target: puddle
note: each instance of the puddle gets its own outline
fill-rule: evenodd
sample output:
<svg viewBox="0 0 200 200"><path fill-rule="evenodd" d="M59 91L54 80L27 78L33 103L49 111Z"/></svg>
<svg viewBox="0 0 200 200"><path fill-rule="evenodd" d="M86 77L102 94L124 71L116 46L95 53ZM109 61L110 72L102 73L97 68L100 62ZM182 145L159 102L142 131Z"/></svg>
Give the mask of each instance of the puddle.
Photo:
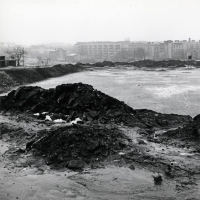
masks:
<svg viewBox="0 0 200 200"><path fill-rule="evenodd" d="M183 93L194 92L199 91L200 89L200 87L196 85L184 86L184 87L176 85L167 85L169 86L155 87L157 86L151 87L147 87L146 89L150 91L155 95L161 98L168 98L174 95L178 95Z"/></svg>
<svg viewBox="0 0 200 200"><path fill-rule="evenodd" d="M0 155L4 154L8 149L8 144L7 143L2 141L1 139L0 141Z"/></svg>
<svg viewBox="0 0 200 200"><path fill-rule="evenodd" d="M131 170L131 169L124 167L110 166L104 169L91 170L89 174L80 175L80 174L73 176L70 179L75 181L80 184L85 186L90 191L92 191L94 199L106 199L113 199L117 200L126 199L156 199L164 199L165 197L172 198L176 197L175 186L175 182L167 180L163 178L163 183L160 185L155 185L153 178L154 173L152 172L140 169ZM154 198L158 196L160 198Z"/></svg>

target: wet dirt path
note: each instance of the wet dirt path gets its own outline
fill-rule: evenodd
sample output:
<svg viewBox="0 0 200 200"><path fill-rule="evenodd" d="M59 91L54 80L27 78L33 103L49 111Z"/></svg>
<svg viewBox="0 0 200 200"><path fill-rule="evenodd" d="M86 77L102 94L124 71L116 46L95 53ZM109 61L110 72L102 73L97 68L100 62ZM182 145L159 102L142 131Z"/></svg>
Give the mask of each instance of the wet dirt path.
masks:
<svg viewBox="0 0 200 200"><path fill-rule="evenodd" d="M55 170L44 164L42 160L37 160L37 164L31 164L25 167L23 163L33 156L30 154L21 154L16 158L8 152L14 152L19 146L13 141L9 139L8 135L4 135L0 141L0 200L12 200L16 199L25 200L54 200L75 199L80 200L84 199L95 200L122 200L134 199L137 200L142 199L146 200L153 199L161 200L170 199L178 200L187 199L200 199L200 175L190 176L187 175L179 177L171 178L165 176L162 163L151 167L145 164L145 157L142 164L135 161L130 162L136 168L133 170L129 168L130 164L126 162L126 152L117 160L108 161L104 163L98 169L91 169L90 166L81 172L74 172L66 168L61 170ZM136 129L120 127L132 140L135 148L144 152L151 157L156 158L167 164L172 162L178 167L198 171L200 164L200 156L196 154L190 154L190 149L182 149L157 143L146 141L144 137L138 134ZM31 120L28 118L24 118L20 115L16 117L8 114L0 116L0 122L9 124L14 127L16 126L28 131L36 131L52 127L37 120ZM162 175L163 181L161 185L155 185L152 176L158 172ZM138 139L144 140L146 144L139 144Z"/></svg>

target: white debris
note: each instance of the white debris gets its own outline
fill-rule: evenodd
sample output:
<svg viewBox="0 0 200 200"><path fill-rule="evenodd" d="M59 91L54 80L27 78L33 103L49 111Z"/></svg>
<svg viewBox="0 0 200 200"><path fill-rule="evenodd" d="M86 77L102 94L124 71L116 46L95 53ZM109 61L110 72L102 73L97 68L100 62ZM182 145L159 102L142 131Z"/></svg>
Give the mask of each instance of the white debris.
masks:
<svg viewBox="0 0 200 200"><path fill-rule="evenodd" d="M48 112L42 112L41 114L46 115L44 114L48 114Z"/></svg>
<svg viewBox="0 0 200 200"><path fill-rule="evenodd" d="M48 121L52 121L51 117L48 115L47 114L45 120Z"/></svg>
<svg viewBox="0 0 200 200"><path fill-rule="evenodd" d="M55 119L57 120L53 120L53 122L58 123L66 123L66 121L61 119Z"/></svg>
<svg viewBox="0 0 200 200"><path fill-rule="evenodd" d="M180 153L181 156L193 156L195 154L189 153Z"/></svg>
<svg viewBox="0 0 200 200"><path fill-rule="evenodd" d="M36 113L32 115L36 116L39 116L41 114L38 113Z"/></svg>
<svg viewBox="0 0 200 200"><path fill-rule="evenodd" d="M138 138L137 140L138 144L147 144L147 142L145 140L141 139Z"/></svg>
<svg viewBox="0 0 200 200"><path fill-rule="evenodd" d="M70 124L77 124L77 122L82 121L80 118L76 118L76 119L70 122Z"/></svg>
<svg viewBox="0 0 200 200"><path fill-rule="evenodd" d="M120 155L125 155L127 153L122 152L117 153Z"/></svg>

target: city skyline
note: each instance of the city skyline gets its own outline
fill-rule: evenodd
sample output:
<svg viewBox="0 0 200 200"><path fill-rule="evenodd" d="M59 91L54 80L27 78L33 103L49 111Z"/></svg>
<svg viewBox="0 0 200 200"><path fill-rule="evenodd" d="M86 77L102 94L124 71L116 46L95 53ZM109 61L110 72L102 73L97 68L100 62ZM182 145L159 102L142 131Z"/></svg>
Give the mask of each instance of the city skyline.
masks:
<svg viewBox="0 0 200 200"><path fill-rule="evenodd" d="M154 41L177 40L184 40L190 38L196 40L200 40L200 28L198 25L200 21L200 14L198 10L200 6L200 1L196 0L123 0L92 0L44 0L37 0L33 1L29 0L0 0L0 24L1 28L0 37L0 42L12 42L23 45L29 45L56 42L61 42L73 44L77 42L100 41L121 41L128 38L132 41Z"/></svg>

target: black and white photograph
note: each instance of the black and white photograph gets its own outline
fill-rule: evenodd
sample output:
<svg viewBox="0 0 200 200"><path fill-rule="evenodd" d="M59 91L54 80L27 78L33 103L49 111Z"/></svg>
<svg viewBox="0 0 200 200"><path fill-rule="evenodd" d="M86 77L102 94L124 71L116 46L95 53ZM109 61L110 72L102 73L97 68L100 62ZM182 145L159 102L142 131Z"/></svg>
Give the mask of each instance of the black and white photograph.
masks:
<svg viewBox="0 0 200 200"><path fill-rule="evenodd" d="M0 0L0 200L188 200L200 200L200 0Z"/></svg>

